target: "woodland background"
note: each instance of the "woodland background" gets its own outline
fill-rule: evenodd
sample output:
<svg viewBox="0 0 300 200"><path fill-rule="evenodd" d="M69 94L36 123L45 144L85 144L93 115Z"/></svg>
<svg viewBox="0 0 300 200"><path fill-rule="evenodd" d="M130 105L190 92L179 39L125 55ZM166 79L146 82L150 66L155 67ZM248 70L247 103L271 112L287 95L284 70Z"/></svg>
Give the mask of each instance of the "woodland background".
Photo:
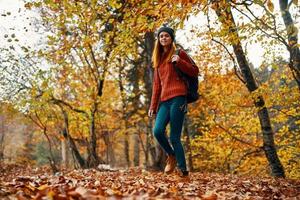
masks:
<svg viewBox="0 0 300 200"><path fill-rule="evenodd" d="M62 168L91 168L99 166L110 168L123 168L137 166L149 169L163 169L165 155L153 139L152 132L154 120L146 117L151 97L153 69L151 65L151 55L156 37L155 32L163 23L167 23L176 30L185 29L189 19L196 16L205 21L205 26L190 28L186 44L179 44L188 50L200 69L200 100L189 106L189 111L184 124L182 140L185 148L189 169L193 171L243 175L287 177L293 179L300 179L300 57L298 37L300 7L298 1L273 0L183 1L166 0L162 1L118 0L99 1L95 0L36 0L24 2L25 8L38 13L38 17L33 20L32 26L37 27L46 42L34 47L26 46L19 42L17 34L5 34L0 37L12 44L8 48L0 48L0 90L1 94L0 111L0 165L15 163L34 167L48 164L55 173ZM261 45L264 51L262 64L256 67L248 60L249 52L258 51L247 46L255 43ZM15 13L1 13L2 19Z"/></svg>

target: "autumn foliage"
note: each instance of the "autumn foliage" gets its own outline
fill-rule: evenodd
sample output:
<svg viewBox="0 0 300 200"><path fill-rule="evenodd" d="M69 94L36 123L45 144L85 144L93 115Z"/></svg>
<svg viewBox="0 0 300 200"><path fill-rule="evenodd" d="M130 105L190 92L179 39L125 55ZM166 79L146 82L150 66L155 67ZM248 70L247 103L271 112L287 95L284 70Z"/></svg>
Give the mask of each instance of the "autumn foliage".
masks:
<svg viewBox="0 0 300 200"><path fill-rule="evenodd" d="M291 199L299 197L300 160L300 64L297 13L299 9L298 1L291 1L287 7L286 1L279 1L279 11L274 1L169 1L110 0L105 3L101 1L53 0L24 1L24 7L38 15L35 26L42 30L43 45L30 48L18 43L14 35L3 35L12 46L1 49L0 100L0 160L1 172L0 195L19 198L58 198L91 199L97 197L171 198L186 199L200 197L204 199L256 199ZM164 168L165 156L153 137L152 132L154 120L147 116L151 95L153 70L151 66L151 54L156 37L155 32L164 22L177 29L178 45L185 47L200 68L199 100L189 106L182 134L189 169L193 172L189 179L182 179L176 175L167 176L158 171ZM287 180L268 178L274 170L267 153L266 142L266 130L274 139L274 149L283 167ZM260 63L257 67L253 60L254 44L265 52ZM262 118L259 114L264 108L267 112L272 128L263 127ZM253 83L257 88L251 91L246 77L247 73L253 78ZM191 19L200 20L202 25L192 25ZM261 106L257 106L260 100L265 103ZM104 171L98 166L108 166ZM247 65L241 62L242 56ZM31 166L22 168L18 165ZM185 35L179 33L183 30Z"/></svg>

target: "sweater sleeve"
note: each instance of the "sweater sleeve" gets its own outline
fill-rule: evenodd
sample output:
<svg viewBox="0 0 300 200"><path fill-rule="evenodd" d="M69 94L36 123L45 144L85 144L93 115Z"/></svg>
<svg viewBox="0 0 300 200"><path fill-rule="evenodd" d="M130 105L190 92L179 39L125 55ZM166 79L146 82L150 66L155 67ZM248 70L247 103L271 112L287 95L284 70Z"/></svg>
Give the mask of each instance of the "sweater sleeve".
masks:
<svg viewBox="0 0 300 200"><path fill-rule="evenodd" d="M177 64L176 65L180 70L190 76L197 77L199 73L199 70L195 63L192 61L186 53L185 51L181 50L180 49L179 56L180 58Z"/></svg>
<svg viewBox="0 0 300 200"><path fill-rule="evenodd" d="M152 95L150 109L152 109L154 112L155 113L157 112L159 100L161 92L161 86L160 81L158 75L158 68L155 68L154 71L153 82Z"/></svg>

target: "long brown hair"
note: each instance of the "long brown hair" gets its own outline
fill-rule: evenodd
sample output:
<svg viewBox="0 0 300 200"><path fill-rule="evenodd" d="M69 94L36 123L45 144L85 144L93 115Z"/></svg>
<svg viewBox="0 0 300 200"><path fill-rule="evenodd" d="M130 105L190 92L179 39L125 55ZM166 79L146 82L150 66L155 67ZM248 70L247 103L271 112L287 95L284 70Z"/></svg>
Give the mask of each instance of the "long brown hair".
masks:
<svg viewBox="0 0 300 200"><path fill-rule="evenodd" d="M153 50L152 57L153 67L156 68L158 67L160 63L164 63L170 61L173 54L174 54L176 47L175 43L172 41L171 47L164 59L165 60L161 61L163 53L163 47L160 43L158 38L155 43L154 49Z"/></svg>

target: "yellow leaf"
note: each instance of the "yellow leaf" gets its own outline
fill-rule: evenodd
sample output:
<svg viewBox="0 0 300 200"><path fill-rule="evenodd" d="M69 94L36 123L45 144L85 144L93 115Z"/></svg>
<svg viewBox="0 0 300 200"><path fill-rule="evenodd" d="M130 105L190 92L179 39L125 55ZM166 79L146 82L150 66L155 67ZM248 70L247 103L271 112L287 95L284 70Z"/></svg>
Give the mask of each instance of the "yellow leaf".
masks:
<svg viewBox="0 0 300 200"><path fill-rule="evenodd" d="M51 190L51 192L50 190L47 194L48 199L53 200L51 199L55 199L53 197L55 196L55 192Z"/></svg>
<svg viewBox="0 0 300 200"><path fill-rule="evenodd" d="M25 8L30 10L33 6L33 3L29 3L29 2L24 5Z"/></svg>
<svg viewBox="0 0 300 200"><path fill-rule="evenodd" d="M44 190L48 188L49 187L46 183L45 185L42 185L38 187L38 190Z"/></svg>
<svg viewBox="0 0 300 200"><path fill-rule="evenodd" d="M298 0L293 0L292 2L296 5L298 5Z"/></svg>
<svg viewBox="0 0 300 200"><path fill-rule="evenodd" d="M183 29L184 25L184 21L183 19L180 23L180 29Z"/></svg>
<svg viewBox="0 0 300 200"><path fill-rule="evenodd" d="M123 4L116 2L118 1L112 0L110 0L108 3L111 7L115 9L119 9L122 5Z"/></svg>
<svg viewBox="0 0 300 200"><path fill-rule="evenodd" d="M274 5L271 0L268 0L267 2L267 6L271 13L272 12L274 11Z"/></svg>

